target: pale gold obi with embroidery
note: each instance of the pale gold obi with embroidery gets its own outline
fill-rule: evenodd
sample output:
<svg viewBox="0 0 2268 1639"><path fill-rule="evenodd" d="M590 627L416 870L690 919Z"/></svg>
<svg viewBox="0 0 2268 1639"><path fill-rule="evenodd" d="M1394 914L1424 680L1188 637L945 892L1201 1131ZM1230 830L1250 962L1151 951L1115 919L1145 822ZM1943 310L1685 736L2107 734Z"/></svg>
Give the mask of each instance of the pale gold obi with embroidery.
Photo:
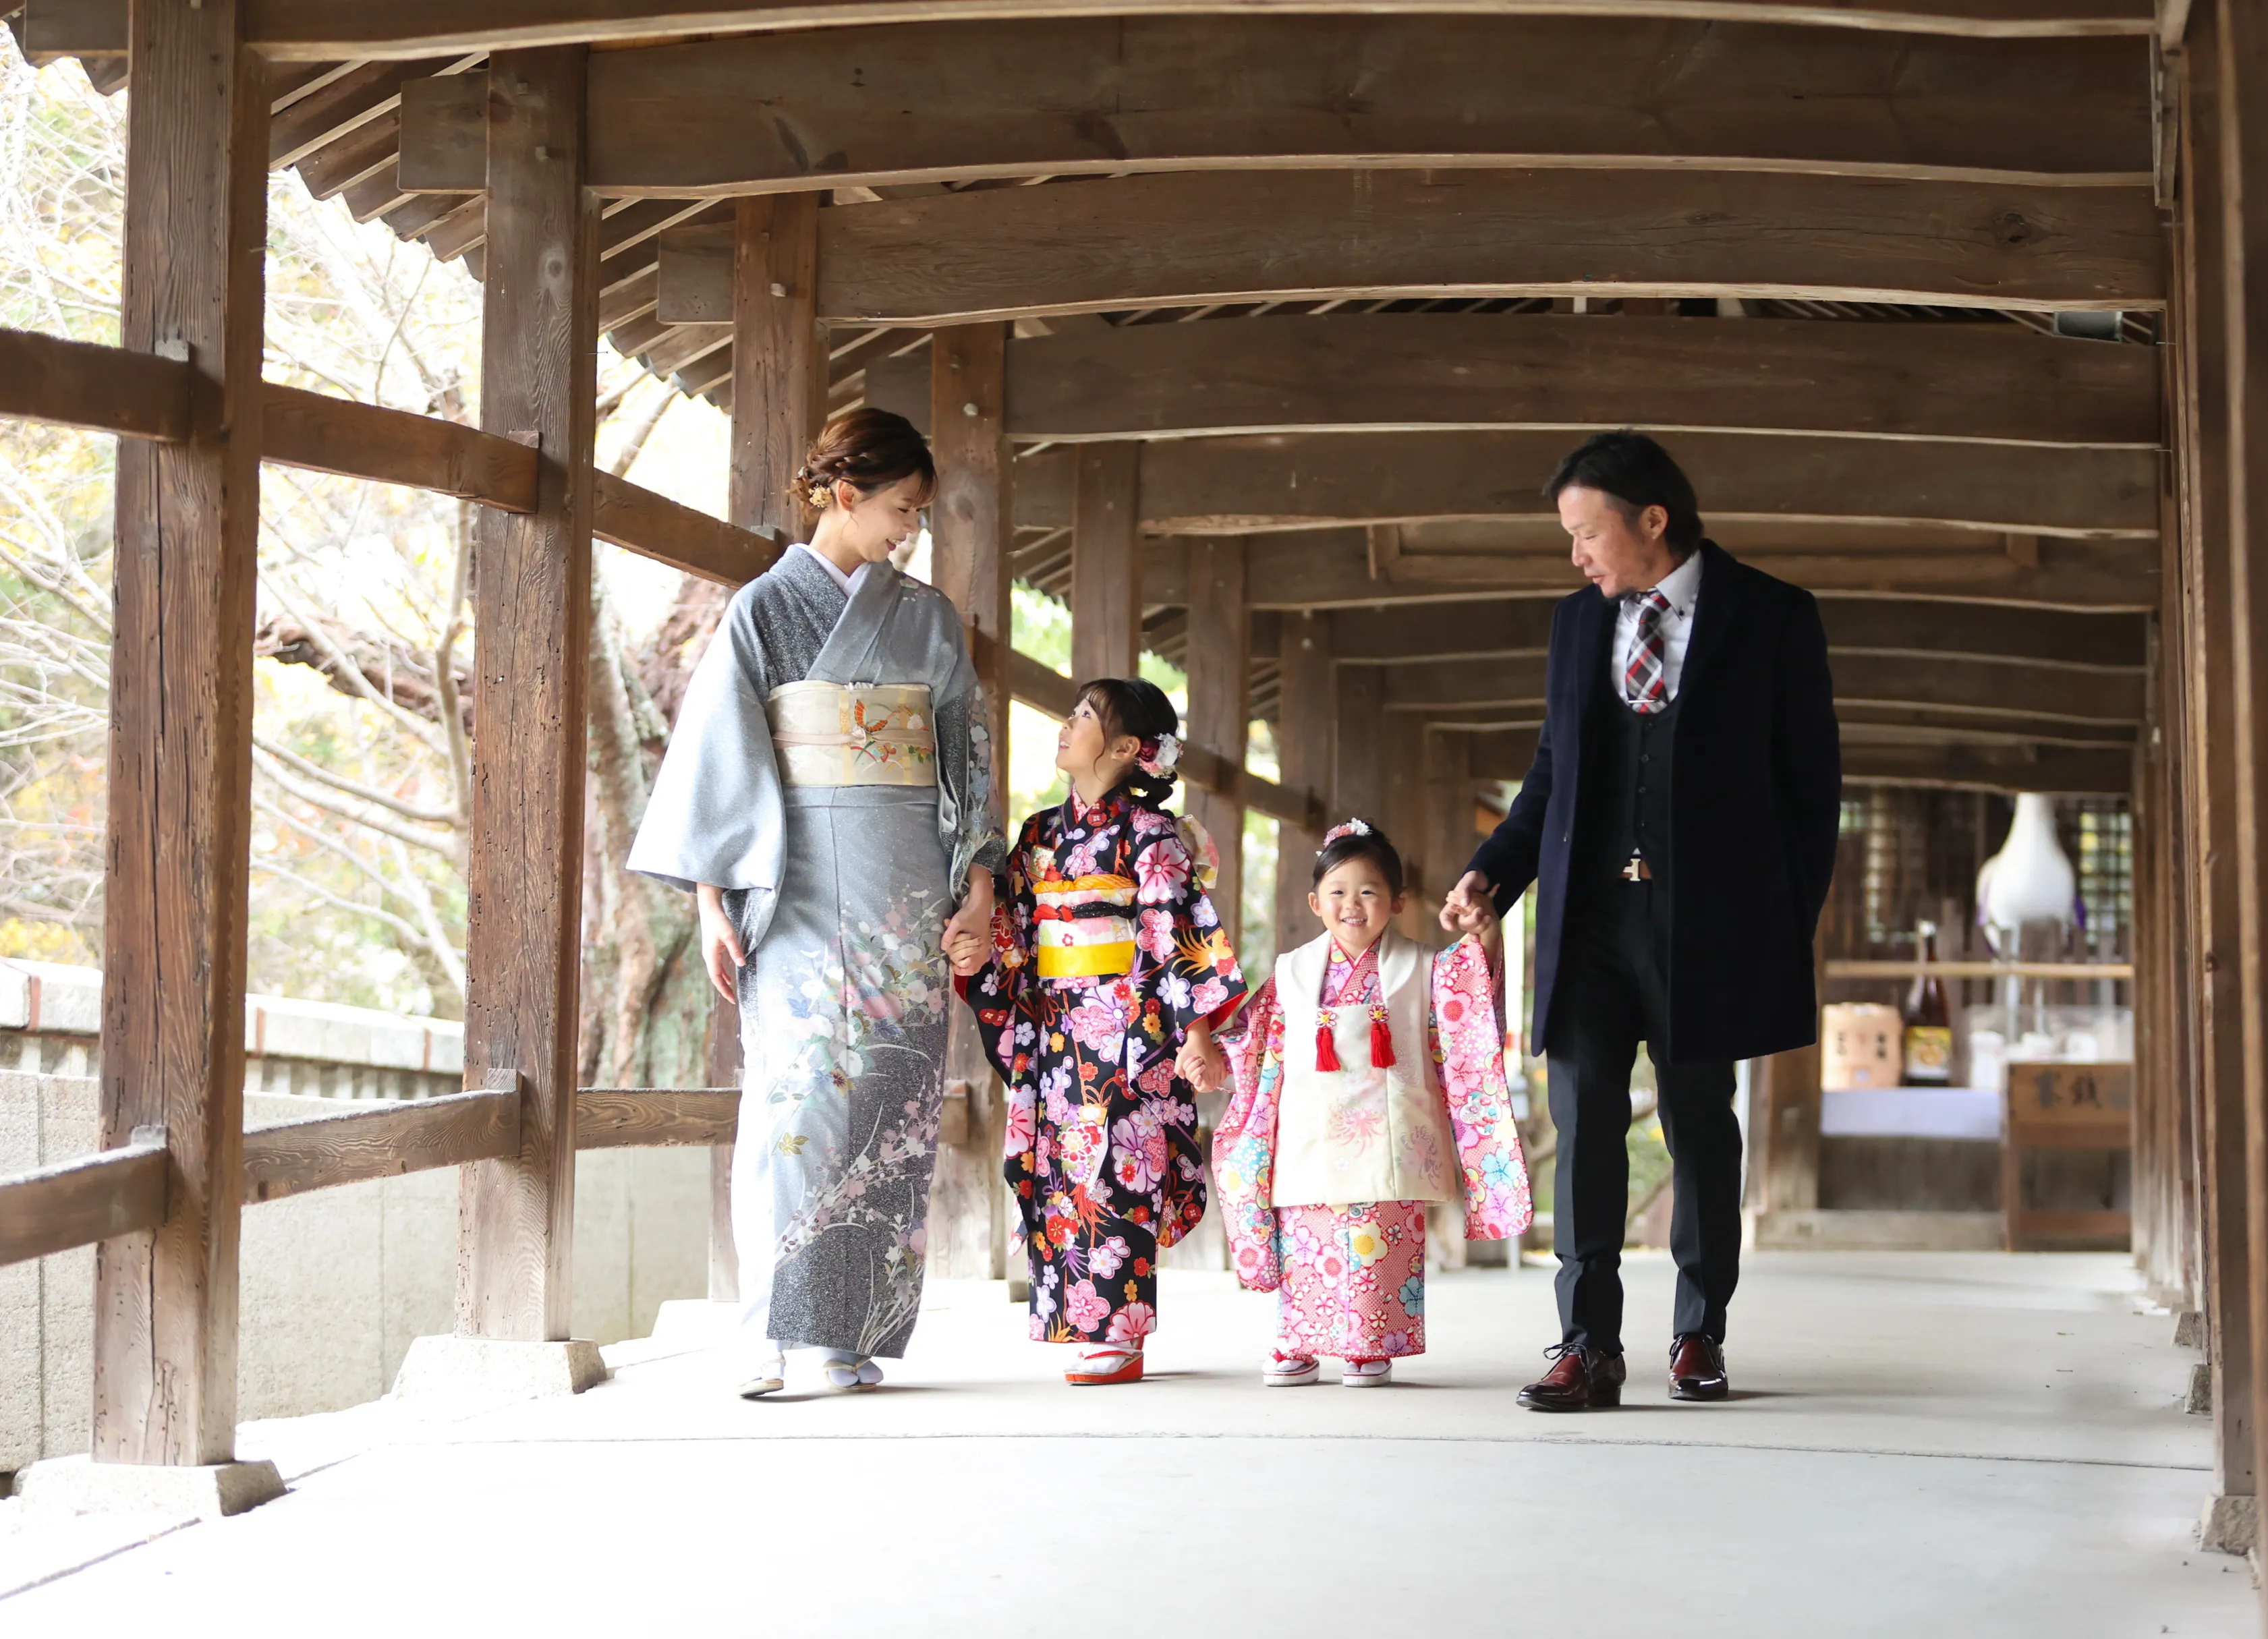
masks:
<svg viewBox="0 0 2268 1639"><path fill-rule="evenodd" d="M782 782L792 787L870 786L934 787L938 781L936 740L930 688L925 685L842 685L808 680L777 687L767 697L767 714Z"/></svg>

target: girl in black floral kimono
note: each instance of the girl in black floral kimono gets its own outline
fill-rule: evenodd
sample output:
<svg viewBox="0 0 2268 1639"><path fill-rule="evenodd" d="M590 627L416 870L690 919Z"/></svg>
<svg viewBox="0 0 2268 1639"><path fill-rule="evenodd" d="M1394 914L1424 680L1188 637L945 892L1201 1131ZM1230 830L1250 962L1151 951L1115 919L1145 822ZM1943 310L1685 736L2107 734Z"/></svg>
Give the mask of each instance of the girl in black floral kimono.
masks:
<svg viewBox="0 0 2268 1639"><path fill-rule="evenodd" d="M1023 1217L1031 1268L1030 1336L1083 1347L1067 1381L1079 1385L1139 1381L1145 1338L1157 1325L1157 1255L1199 1223L1206 1202L1193 1094L1225 1083L1226 1062L1211 1038L1247 993L1229 939L1205 893L1218 859L1202 829L1159 808L1172 790L1178 717L1160 689L1141 679L1087 682L1059 737L1057 766L1071 777L1064 803L1029 817L1009 858L990 963L961 984L1009 1091L1005 1172Z"/></svg>

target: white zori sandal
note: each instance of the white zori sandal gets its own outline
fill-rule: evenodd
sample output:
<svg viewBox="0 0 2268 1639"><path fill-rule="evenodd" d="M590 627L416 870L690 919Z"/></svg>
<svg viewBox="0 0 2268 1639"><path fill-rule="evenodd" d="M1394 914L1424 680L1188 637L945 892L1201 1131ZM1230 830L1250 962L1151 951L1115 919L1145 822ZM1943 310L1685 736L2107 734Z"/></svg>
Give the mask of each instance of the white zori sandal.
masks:
<svg viewBox="0 0 2268 1639"><path fill-rule="evenodd" d="M1263 1368L1263 1386L1298 1386L1314 1384L1318 1380L1320 1367L1317 1359L1278 1349L1272 1352Z"/></svg>
<svg viewBox="0 0 2268 1639"><path fill-rule="evenodd" d="M1112 1343L1098 1343L1083 1348L1077 1364L1064 1374L1068 1384L1079 1386L1115 1385L1141 1381L1144 1372L1144 1355L1138 1344L1131 1348Z"/></svg>
<svg viewBox="0 0 2268 1639"><path fill-rule="evenodd" d="M1367 1361L1345 1361L1342 1380L1343 1387L1369 1387L1387 1385L1391 1380L1392 1362L1389 1358Z"/></svg>
<svg viewBox="0 0 2268 1639"><path fill-rule="evenodd" d="M839 1392L872 1388L885 1380L881 1367L869 1358L830 1350L822 1362L823 1375L829 1389Z"/></svg>
<svg viewBox="0 0 2268 1639"><path fill-rule="evenodd" d="M780 1392L784 1387L784 1363L783 1356L777 1351L760 1363L755 1375L740 1385L737 1391L739 1397L751 1400Z"/></svg>

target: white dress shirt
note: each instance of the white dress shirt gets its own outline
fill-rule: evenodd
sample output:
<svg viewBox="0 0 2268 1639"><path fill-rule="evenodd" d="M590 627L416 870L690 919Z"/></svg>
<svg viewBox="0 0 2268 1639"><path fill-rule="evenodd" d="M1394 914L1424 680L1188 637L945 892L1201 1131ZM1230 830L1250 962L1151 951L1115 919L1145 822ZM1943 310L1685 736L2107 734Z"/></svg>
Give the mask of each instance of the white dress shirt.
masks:
<svg viewBox="0 0 2268 1639"><path fill-rule="evenodd" d="M861 562L858 569L847 574L824 555L807 543L797 542L789 548L792 551L799 550L807 554L823 568L846 594L851 593L869 566L866 562Z"/></svg>
<svg viewBox="0 0 2268 1639"><path fill-rule="evenodd" d="M1671 606L1659 616L1657 628L1662 641L1665 698L1674 700L1678 693L1683 666L1689 648L1701 578L1701 560L1696 549L1652 589L1660 592ZM1619 599L1611 655L1610 681L1618 698L1630 701L1624 682L1636 645L1642 592Z"/></svg>

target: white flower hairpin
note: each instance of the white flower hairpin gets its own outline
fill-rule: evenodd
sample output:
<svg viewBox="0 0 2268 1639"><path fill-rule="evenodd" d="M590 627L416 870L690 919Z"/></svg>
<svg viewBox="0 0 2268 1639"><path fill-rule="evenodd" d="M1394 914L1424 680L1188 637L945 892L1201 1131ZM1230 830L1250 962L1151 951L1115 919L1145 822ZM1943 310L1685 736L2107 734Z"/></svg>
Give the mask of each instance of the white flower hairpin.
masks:
<svg viewBox="0 0 2268 1639"><path fill-rule="evenodd" d="M1153 777L1161 777L1172 772L1177 765L1182 744L1178 737L1170 732L1144 739L1136 765L1145 773Z"/></svg>
<svg viewBox="0 0 2268 1639"><path fill-rule="evenodd" d="M1324 834L1322 849L1317 849L1318 855L1339 840L1350 836L1370 836L1373 829L1366 822L1359 818L1355 818L1330 828Z"/></svg>

